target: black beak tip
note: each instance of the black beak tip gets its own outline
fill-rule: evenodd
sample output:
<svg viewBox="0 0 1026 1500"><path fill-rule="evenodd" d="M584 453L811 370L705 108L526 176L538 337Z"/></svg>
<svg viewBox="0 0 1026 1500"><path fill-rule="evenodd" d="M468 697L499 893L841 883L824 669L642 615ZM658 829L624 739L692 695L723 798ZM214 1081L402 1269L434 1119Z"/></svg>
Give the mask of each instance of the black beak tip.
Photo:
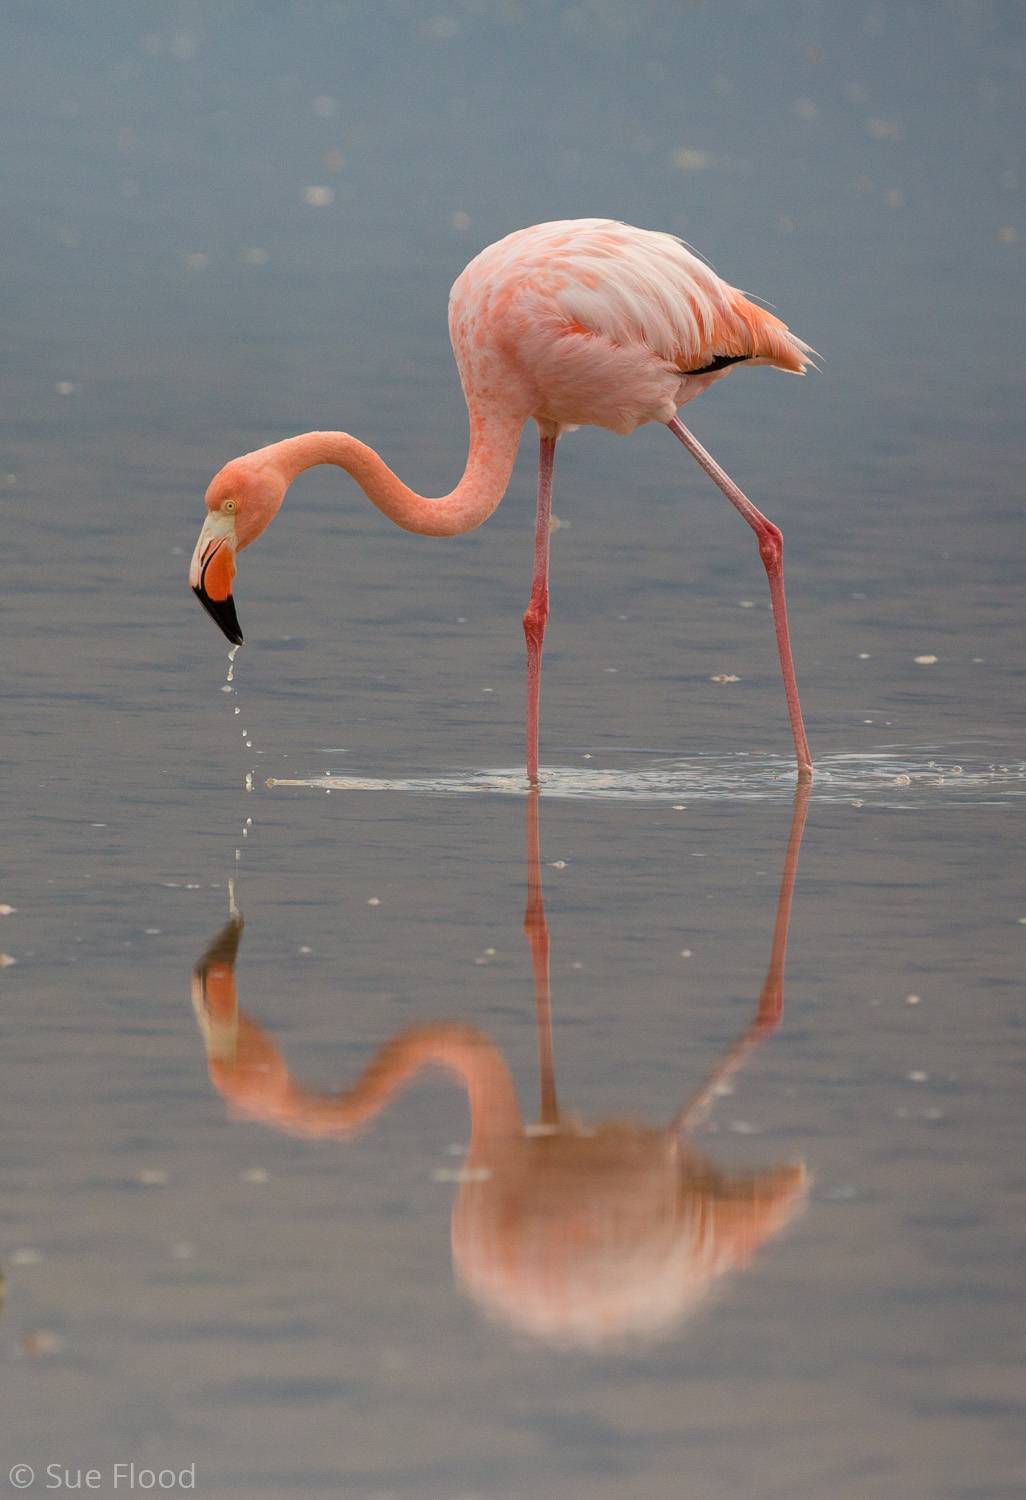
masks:
<svg viewBox="0 0 1026 1500"><path fill-rule="evenodd" d="M233 645L243 645L243 637L236 612L233 596L229 594L224 600L214 600L200 587L194 587L193 591L202 606Z"/></svg>

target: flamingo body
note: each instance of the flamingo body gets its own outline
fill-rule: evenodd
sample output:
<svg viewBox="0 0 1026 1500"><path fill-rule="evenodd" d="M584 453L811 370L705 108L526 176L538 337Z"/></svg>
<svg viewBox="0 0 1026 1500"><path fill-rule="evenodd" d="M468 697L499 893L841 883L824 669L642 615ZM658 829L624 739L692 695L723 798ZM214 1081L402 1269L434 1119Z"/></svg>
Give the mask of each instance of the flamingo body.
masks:
<svg viewBox="0 0 1026 1500"><path fill-rule="evenodd" d="M608 220L592 219L547 223L516 232L482 251L459 276L450 293L449 328L469 408L517 407L552 435L584 425L598 426L625 435L649 421L669 422L675 412L739 362L769 364L801 374L811 351L777 319L723 281L675 237Z"/></svg>
<svg viewBox="0 0 1026 1500"><path fill-rule="evenodd" d="M721 279L674 237L599 218L545 223L513 233L477 255L456 280L449 298L449 328L470 418L470 446L463 477L447 496L421 497L399 479L374 450L345 432L310 432L231 460L212 481L205 496L208 514L193 556L189 580L196 596L232 642L243 641L232 596L236 554L263 532L298 473L326 462L343 467L384 514L405 530L425 535L450 536L475 528L491 514L506 491L524 423L533 418L542 437L532 594L524 622L528 651L527 768L532 785L537 783L540 664L548 606L548 555L554 446L561 433L589 424L627 435L645 422L661 421L685 444L756 532L770 584L778 642L800 775L812 773L790 654L783 590L780 531L760 514L678 420L677 410L739 364L764 364L803 374L812 351L779 320Z"/></svg>

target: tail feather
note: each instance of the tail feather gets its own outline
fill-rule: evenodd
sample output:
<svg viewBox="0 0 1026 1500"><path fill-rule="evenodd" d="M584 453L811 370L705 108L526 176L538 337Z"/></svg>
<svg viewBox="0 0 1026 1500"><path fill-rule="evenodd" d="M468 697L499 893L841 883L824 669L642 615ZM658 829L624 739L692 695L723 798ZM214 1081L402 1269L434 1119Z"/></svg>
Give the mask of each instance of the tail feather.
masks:
<svg viewBox="0 0 1026 1500"><path fill-rule="evenodd" d="M808 367L816 368L812 358L816 351L790 331L782 321L773 314L749 301L740 292L733 298L733 311L737 320L737 342L742 346L735 351L752 363L766 364L803 375Z"/></svg>

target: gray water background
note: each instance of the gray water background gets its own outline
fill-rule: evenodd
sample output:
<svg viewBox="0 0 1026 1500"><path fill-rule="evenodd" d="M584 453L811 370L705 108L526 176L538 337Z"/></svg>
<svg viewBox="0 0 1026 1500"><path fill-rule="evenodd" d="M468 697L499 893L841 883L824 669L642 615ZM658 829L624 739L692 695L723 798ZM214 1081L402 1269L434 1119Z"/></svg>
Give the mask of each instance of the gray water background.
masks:
<svg viewBox="0 0 1026 1500"><path fill-rule="evenodd" d="M172 4L9 0L2 23L2 585L5 826L0 1118L0 1487L14 1463L96 1469L197 1466L197 1494L362 1497L826 1497L1003 1500L1026 1493L1023 1333L1023 414L1026 11L1021 4ZM596 213L678 233L823 353L821 374L734 373L687 413L698 436L783 532L794 648L817 780L796 888L783 1025L715 1109L702 1148L737 1170L803 1158L814 1178L806 1214L663 1341L594 1356L536 1347L485 1321L453 1282L447 1225L467 1108L458 1090L426 1078L353 1145L298 1141L231 1118L210 1084L188 997L190 970L228 914L228 879L246 916L239 993L309 1083L345 1082L400 1028L446 1015L484 1027L508 1057L528 1113L537 1091L530 957L522 936L524 803L495 793L440 795L523 765L522 613L529 585L536 444L527 433L507 499L480 531L442 542L399 534L334 470L303 476L268 534L242 557L236 597L247 640L227 694L225 644L188 593L185 576L209 478L230 456L298 430L343 426L428 494L449 489L463 467L466 419L444 323L448 285L477 249L524 223ZM789 739L764 578L751 534L666 432L650 427L625 440L589 429L560 442L541 755L563 793L608 772L604 795L541 800L559 1091L582 1116L667 1120L749 1020L765 968L790 817ZM265 787L325 775L418 784L420 791Z"/></svg>

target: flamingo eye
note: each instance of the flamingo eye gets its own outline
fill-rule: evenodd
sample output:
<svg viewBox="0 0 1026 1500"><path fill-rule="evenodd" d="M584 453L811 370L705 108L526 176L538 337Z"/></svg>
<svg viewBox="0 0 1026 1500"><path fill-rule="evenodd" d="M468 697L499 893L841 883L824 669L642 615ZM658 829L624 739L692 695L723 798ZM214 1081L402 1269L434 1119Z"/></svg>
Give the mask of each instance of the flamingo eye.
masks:
<svg viewBox="0 0 1026 1500"><path fill-rule="evenodd" d="M224 501L223 510L229 513L234 513L237 507L234 499Z"/></svg>

